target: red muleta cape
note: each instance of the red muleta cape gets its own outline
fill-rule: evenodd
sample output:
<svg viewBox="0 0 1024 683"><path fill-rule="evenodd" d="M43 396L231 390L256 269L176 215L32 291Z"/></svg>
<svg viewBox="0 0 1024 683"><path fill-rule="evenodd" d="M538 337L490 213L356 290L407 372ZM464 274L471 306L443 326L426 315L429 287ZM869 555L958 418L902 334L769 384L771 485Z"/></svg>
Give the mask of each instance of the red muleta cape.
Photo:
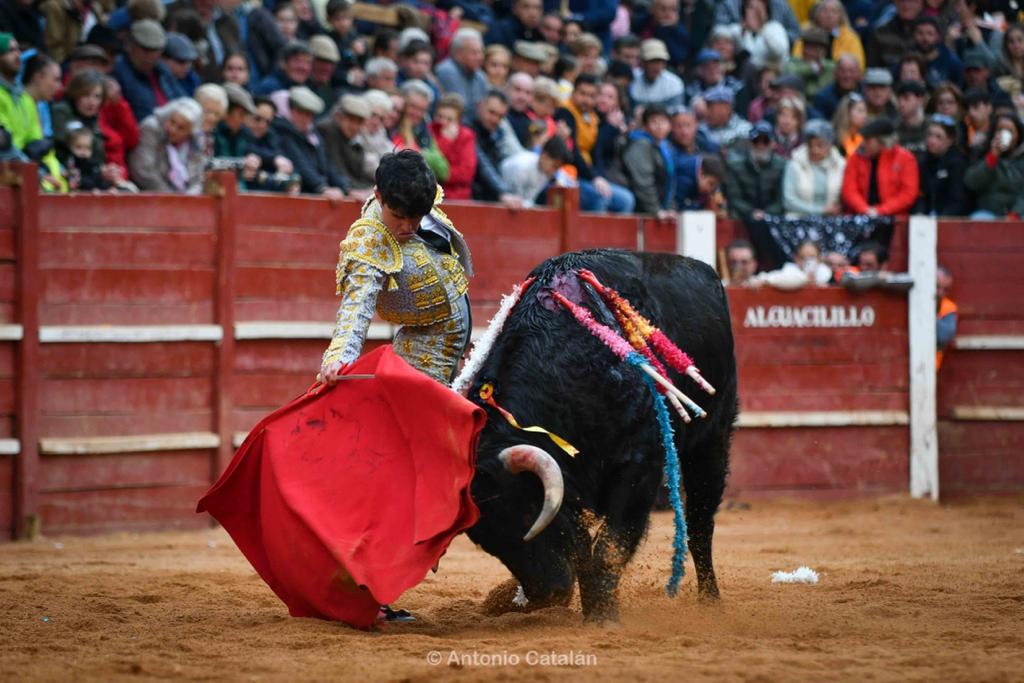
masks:
<svg viewBox="0 0 1024 683"><path fill-rule="evenodd" d="M314 617L342 621L360 629L373 626L380 604L389 603L420 582L441 557L454 537L476 523L479 513L470 496L477 439L486 417L482 409L410 366L386 345L361 357L346 374L373 374L376 378L341 380L333 387L304 395L266 417L251 431L218 481L198 503L197 512L207 511L223 525L248 560L295 617Z"/></svg>

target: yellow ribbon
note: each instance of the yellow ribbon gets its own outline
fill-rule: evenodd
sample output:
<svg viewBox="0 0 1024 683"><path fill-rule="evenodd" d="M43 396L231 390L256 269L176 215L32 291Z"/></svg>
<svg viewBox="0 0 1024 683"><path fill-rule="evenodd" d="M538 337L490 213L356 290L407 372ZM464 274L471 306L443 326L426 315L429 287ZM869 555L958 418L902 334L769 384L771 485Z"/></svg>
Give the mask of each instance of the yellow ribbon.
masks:
<svg viewBox="0 0 1024 683"><path fill-rule="evenodd" d="M539 426L530 426L526 427L520 426L513 415L498 405L493 397L494 390L491 384L487 383L482 385L479 392L479 396L481 400L498 411L514 428L524 431L546 434L550 439L571 457L575 457L579 451L567 441L555 434Z"/></svg>

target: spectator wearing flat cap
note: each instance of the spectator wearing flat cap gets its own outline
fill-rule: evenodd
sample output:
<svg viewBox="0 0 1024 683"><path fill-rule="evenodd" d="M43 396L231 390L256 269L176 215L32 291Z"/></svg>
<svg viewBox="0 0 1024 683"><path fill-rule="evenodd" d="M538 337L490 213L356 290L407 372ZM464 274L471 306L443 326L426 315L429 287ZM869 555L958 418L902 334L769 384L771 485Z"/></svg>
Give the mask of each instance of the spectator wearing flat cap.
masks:
<svg viewBox="0 0 1024 683"><path fill-rule="evenodd" d="M282 91L286 91L294 87L307 85L312 72L314 58L309 44L303 41L292 41L282 50L279 65L272 73L260 80L252 90L254 95L268 95Z"/></svg>
<svg viewBox="0 0 1024 683"><path fill-rule="evenodd" d="M115 62L112 74L121 86L123 96L131 106L136 121L141 122L153 112L156 107L187 94L168 69L159 59L166 45L166 32L155 20L146 19L132 23L125 51Z"/></svg>
<svg viewBox="0 0 1024 683"><path fill-rule="evenodd" d="M340 95L340 91L334 84L335 71L340 60L340 54L334 41L326 35L317 35L310 38L309 43L313 58L313 63L310 77L306 85L323 100L326 109L332 109Z"/></svg>
<svg viewBox="0 0 1024 683"><path fill-rule="evenodd" d="M767 121L760 121L750 128L747 136L750 142L749 146L733 150L727 157L727 179L725 183L725 191L730 211L734 216L746 221L763 219L765 215L781 215L783 211L782 181L786 166L786 160L776 154L773 148L773 128Z"/></svg>
<svg viewBox="0 0 1024 683"><path fill-rule="evenodd" d="M515 41L512 51L510 72L514 73L521 72L535 78L540 75L545 64L551 60L553 51L558 49L544 43L525 41Z"/></svg>
<svg viewBox="0 0 1024 683"><path fill-rule="evenodd" d="M881 118L894 119L897 114L893 90L894 80L892 74L888 69L880 68L869 68L865 74L862 84L862 89L870 118Z"/></svg>
<svg viewBox="0 0 1024 683"><path fill-rule="evenodd" d="M864 139L858 151L847 159L847 165L844 176L842 195L844 205L849 212L873 217L907 215L917 199L919 188L919 172L916 159L911 153L897 144L895 125L887 118L878 118L870 121L861 131Z"/></svg>
<svg viewBox="0 0 1024 683"><path fill-rule="evenodd" d="M192 96L201 83L199 76L192 68L198 56L198 52L191 40L181 33L169 32L166 39L166 44L163 51L163 63L178 82L181 88L188 96Z"/></svg>
<svg viewBox="0 0 1024 683"><path fill-rule="evenodd" d="M803 86L802 91L808 100L813 100L820 90L835 80L835 63L826 56L829 43L829 35L821 28L813 26L804 29L801 33L803 48L801 57L794 57L785 65L785 73L794 75L800 78Z"/></svg>
<svg viewBox="0 0 1024 683"><path fill-rule="evenodd" d="M838 214L841 210L840 197L846 162L835 145L835 131L829 123L821 120L813 120L805 125L803 133L804 143L795 150L787 163L782 186L784 208L787 215L816 216Z"/></svg>
<svg viewBox="0 0 1024 683"><path fill-rule="evenodd" d="M348 192L349 180L328 163L324 146L313 124L314 119L324 111L323 101L306 86L294 86L288 90L288 112L274 119L273 128L279 138L282 155L291 160L297 173L301 179L301 189L303 193L321 195L333 201L341 200Z"/></svg>
<svg viewBox="0 0 1024 683"><path fill-rule="evenodd" d="M290 161L280 155L267 144L258 144L249 126L260 114L252 97L244 88L234 83L225 83L223 87L229 102L225 116L215 127L213 135L213 154L215 158L243 159L243 165L239 172L240 189L250 191L280 192L288 190L290 179L286 177L292 173L293 167ZM266 127L262 121L259 125Z"/></svg>
<svg viewBox="0 0 1024 683"><path fill-rule="evenodd" d="M70 0L43 0L38 7L44 19L44 32L45 52L58 63L64 62L76 45L84 41L86 34L86 27L105 23L108 15L114 7L113 0L100 0L85 2Z"/></svg>
<svg viewBox="0 0 1024 683"><path fill-rule="evenodd" d="M746 141L751 130L751 124L737 114L734 110L734 92L726 86L719 86L704 93L703 97L706 107L705 121L701 124L701 129L710 141L722 148L727 148Z"/></svg>
<svg viewBox="0 0 1024 683"><path fill-rule="evenodd" d="M725 86L734 92L738 96L743 88L743 83L726 72L722 56L717 50L706 48L699 51L694 60L696 77L686 85L686 99L691 106L695 106L698 100L702 100L704 92L719 86Z"/></svg>
<svg viewBox="0 0 1024 683"><path fill-rule="evenodd" d="M644 41L641 45L641 74L634 81L630 89L630 95L634 105L641 106L659 105L665 107L681 106L684 102L684 84L678 76L667 69L670 56L666 46L662 41L653 38Z"/></svg>
<svg viewBox="0 0 1024 683"><path fill-rule="evenodd" d="M251 137L251 133L245 125L246 119L256 113L255 104L251 96L244 88L233 83L225 83L223 87L228 100L227 110L221 121L216 124L213 135L213 157L218 158L241 158L248 156Z"/></svg>
<svg viewBox="0 0 1024 683"><path fill-rule="evenodd" d="M92 69L106 74L111 70L112 62L111 58L105 50L98 45L88 44L82 44L73 49L68 59L65 71L67 76L73 76L78 70Z"/></svg>
<svg viewBox="0 0 1024 683"><path fill-rule="evenodd" d="M928 96L928 90L924 83L917 81L906 81L898 84L896 89L898 117L896 124L896 131L899 144L912 153L916 155L924 151L928 124L925 113L925 107Z"/></svg>
<svg viewBox="0 0 1024 683"><path fill-rule="evenodd" d="M994 102L1012 106L1011 98L998 84L997 80L993 73L993 63L990 53L981 47L972 47L965 52L963 60L964 74L964 90L978 89L987 91L992 97Z"/></svg>
<svg viewBox="0 0 1024 683"><path fill-rule="evenodd" d="M321 140L330 166L339 171L349 179L351 191L363 198L369 194L367 191L374 186L375 179L366 173L365 164L365 152L359 141L359 136L372 113L370 105L362 95L347 94L340 97L332 108L330 116L323 119L317 123L316 128Z"/></svg>

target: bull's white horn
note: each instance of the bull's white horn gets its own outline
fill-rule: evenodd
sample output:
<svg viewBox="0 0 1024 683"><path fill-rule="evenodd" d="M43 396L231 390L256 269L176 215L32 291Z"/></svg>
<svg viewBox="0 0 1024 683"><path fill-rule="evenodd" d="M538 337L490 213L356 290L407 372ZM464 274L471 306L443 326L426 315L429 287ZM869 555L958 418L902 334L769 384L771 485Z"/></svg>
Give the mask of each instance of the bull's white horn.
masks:
<svg viewBox="0 0 1024 683"><path fill-rule="evenodd" d="M520 444L504 449L498 454L498 458L509 472L516 473L527 471L534 473L540 480L544 489L544 501L542 509L536 520L524 537L523 541L530 541L545 529L558 513L564 497L564 484L560 467L551 455L541 449L530 445Z"/></svg>

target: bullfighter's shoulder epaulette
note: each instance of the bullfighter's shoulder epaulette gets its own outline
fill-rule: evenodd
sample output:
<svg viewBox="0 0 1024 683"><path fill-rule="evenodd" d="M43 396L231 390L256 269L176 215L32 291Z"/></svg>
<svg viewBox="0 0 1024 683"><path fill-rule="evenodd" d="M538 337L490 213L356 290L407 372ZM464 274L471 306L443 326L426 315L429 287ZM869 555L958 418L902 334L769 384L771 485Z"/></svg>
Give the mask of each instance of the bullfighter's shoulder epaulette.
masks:
<svg viewBox="0 0 1024 683"><path fill-rule="evenodd" d="M365 213L362 217L353 223L344 239L341 243L337 271L337 288L340 295L343 281L348 262L355 261L367 264L389 275L393 275L401 271L403 264L403 255L399 243L380 220L371 213Z"/></svg>

